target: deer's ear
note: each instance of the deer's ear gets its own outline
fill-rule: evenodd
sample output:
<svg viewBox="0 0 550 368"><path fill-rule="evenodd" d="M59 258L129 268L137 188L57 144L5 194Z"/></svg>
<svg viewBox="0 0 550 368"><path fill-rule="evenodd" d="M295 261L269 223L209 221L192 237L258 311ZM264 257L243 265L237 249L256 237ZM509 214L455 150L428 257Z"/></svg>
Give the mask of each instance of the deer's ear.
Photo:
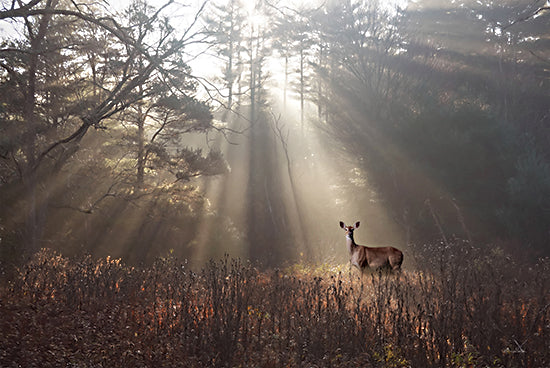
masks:
<svg viewBox="0 0 550 368"><path fill-rule="evenodd" d="M358 220L355 225L355 228L358 228L360 226L360 222Z"/></svg>
<svg viewBox="0 0 550 368"><path fill-rule="evenodd" d="M339 223L341 228L344 228L345 226L344 222L340 221Z"/></svg>

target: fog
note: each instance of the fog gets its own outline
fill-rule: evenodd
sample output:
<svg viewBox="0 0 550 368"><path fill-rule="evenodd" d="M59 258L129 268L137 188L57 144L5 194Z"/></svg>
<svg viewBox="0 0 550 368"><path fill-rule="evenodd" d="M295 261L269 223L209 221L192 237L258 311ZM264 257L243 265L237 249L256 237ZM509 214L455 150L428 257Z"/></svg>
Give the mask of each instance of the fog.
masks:
<svg viewBox="0 0 550 368"><path fill-rule="evenodd" d="M358 238L369 244L404 244L403 233L388 216L375 192L369 185L367 176L357 165L359 158L350 156L343 146L331 146L334 142L318 130L313 120L301 127L299 106L295 100L289 100L286 110L282 105L282 101L274 95L270 115L245 132L215 137L213 145L220 147L231 169L228 174L208 180L203 183L209 209L209 214L202 219L197 236L193 241L197 246L194 256L203 261L213 256L218 257L226 253L271 264L282 264L286 262L299 260L307 263L342 262L346 259L345 236L337 224L341 219L349 222L361 220L364 225ZM227 226L233 227L230 238L220 239L219 233ZM238 128L238 120L232 123Z"/></svg>
<svg viewBox="0 0 550 368"><path fill-rule="evenodd" d="M412 265L414 247L426 243L446 245L459 238L483 247L499 247L514 255L533 258L549 254L550 209L549 78L548 5L541 1L402 1L390 3L367 1L285 3L221 1L194 4L130 2L126 11L105 7L74 8L71 4L46 5L39 1L34 11L2 3L0 26L2 37L0 88L0 243L2 260L10 262L47 247L69 256L118 257L131 264L150 263L161 257L176 257L198 267L228 254L269 267L282 267L302 262L309 264L348 262L344 234L338 224L362 221L355 240L366 246L392 245L405 251L405 267Z"/></svg>

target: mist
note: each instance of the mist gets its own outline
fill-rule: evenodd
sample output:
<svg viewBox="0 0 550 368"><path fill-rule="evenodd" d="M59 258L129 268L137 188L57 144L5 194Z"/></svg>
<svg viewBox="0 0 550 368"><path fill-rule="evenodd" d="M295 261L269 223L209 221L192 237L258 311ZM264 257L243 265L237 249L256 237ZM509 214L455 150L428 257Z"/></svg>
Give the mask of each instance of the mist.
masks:
<svg viewBox="0 0 550 368"><path fill-rule="evenodd" d="M150 263L161 257L175 257L198 267L227 255L252 261L268 268L296 264L345 263L349 260L340 223L362 222L355 239L365 246L395 246L405 251L405 268L415 246L427 243L448 244L457 238L489 248L498 247L519 257L533 258L550 254L548 239L550 228L549 76L548 9L544 2L438 1L397 2L391 6L372 1L291 4L229 0L184 7L174 3L131 2L125 11L92 7L85 11L64 3L42 13L13 12L6 4L0 11L3 46L0 55L0 201L0 256L6 263L50 247L68 256L118 257L130 264ZM24 16L36 20L25 24Z"/></svg>

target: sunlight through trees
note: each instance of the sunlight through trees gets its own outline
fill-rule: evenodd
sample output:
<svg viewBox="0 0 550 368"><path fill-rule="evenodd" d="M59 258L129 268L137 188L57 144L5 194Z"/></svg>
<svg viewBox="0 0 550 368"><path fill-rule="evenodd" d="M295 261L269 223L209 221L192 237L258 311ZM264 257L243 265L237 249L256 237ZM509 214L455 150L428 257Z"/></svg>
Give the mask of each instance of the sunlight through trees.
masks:
<svg viewBox="0 0 550 368"><path fill-rule="evenodd" d="M496 245L530 257L548 254L550 175L548 120L548 3L539 0L526 5L518 1L382 1L305 2L217 0L187 4L138 0L116 5L59 1L1 2L2 45L0 51L0 197L2 201L0 230L3 259L13 259L47 246L72 254L117 255L141 263L169 253L201 263L228 252L275 266L299 259L318 261L346 257L338 241L336 221L365 219L367 243L401 245L459 238Z"/></svg>

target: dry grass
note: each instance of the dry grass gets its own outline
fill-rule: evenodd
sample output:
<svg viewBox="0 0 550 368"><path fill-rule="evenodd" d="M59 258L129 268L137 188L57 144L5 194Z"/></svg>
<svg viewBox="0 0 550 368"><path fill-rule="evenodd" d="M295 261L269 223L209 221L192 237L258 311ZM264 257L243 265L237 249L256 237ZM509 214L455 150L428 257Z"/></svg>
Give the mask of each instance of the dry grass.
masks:
<svg viewBox="0 0 550 368"><path fill-rule="evenodd" d="M470 247L465 252L463 244L450 247L420 248L417 253L434 261L414 271L404 271L398 275L367 274L360 278L346 267L323 266L314 269L302 266L283 271L259 271L250 264L228 258L210 263L198 274L173 259L164 259L147 268L127 267L117 260L67 259L45 249L18 271L19 275L2 286L0 297L0 367L366 367L550 367L550 262L543 260L529 268L522 268L497 251L487 255Z"/></svg>

